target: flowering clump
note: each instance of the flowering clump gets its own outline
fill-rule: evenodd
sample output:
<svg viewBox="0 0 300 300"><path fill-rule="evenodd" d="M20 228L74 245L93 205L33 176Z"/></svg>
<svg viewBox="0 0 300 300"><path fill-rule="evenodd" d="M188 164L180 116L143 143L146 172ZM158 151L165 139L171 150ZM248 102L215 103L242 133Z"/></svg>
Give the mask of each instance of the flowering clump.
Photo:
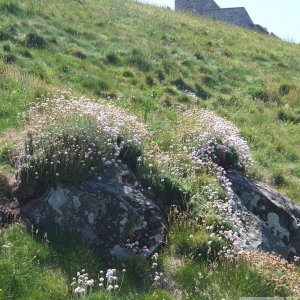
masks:
<svg viewBox="0 0 300 300"><path fill-rule="evenodd" d="M178 120L177 125L173 130L178 133L171 142L168 151L162 152L151 148L142 158L151 162L150 174L152 169L161 169L162 174L167 174L178 180L179 184L184 188L190 189L190 202L197 203L198 208L202 206L201 211L203 212L206 208L215 212L215 214L222 218L232 225L231 228L224 227L219 229L219 236L231 243L232 247L224 246L224 249L218 253L223 254L228 257L236 256L239 251L243 249L243 242L239 232L243 229L243 223L239 212L235 210L235 203L234 194L231 187L231 183L226 176L226 168L233 168L243 169L252 164L249 149L245 141L241 138L238 130L234 125L206 110L195 110L185 111ZM206 204L201 203L201 199L206 199ZM205 180L200 179L204 174ZM160 181L165 180L162 175ZM164 181L159 183L163 185Z"/></svg>
<svg viewBox="0 0 300 300"><path fill-rule="evenodd" d="M204 186L194 197L203 198L209 200L208 204L218 215L231 223L233 227L232 229L221 229L218 234L233 244L231 249L226 247L219 253L229 257L236 256L243 248L243 242L238 232L243 229L243 224L240 214L235 209L234 194L231 187L231 183L226 176L226 170L230 168L244 169L252 164L252 161L247 143L242 139L238 130L233 124L221 118L206 110L194 110L186 111L182 116L182 120L186 120L183 129L184 135L182 139L184 144L184 150L190 158L195 170L204 170L211 175L211 183ZM216 188L219 184L225 192L226 197L222 198Z"/></svg>
<svg viewBox="0 0 300 300"><path fill-rule="evenodd" d="M231 123L221 118L206 110L194 110L192 111L186 111L182 117L185 120L189 120L188 125L191 121L193 124L193 128L185 138L185 142L192 154L193 158L200 163L211 162L223 167L224 169L237 167L242 168L249 166L252 162L248 145L240 136L238 129Z"/></svg>
<svg viewBox="0 0 300 300"><path fill-rule="evenodd" d="M138 241L132 242L131 243L128 239L125 245L126 249L131 253L136 255L140 255L144 257L147 257L149 254L149 250L147 246L141 246L139 242Z"/></svg>
<svg viewBox="0 0 300 300"><path fill-rule="evenodd" d="M97 177L106 166L117 166L121 161L121 151L141 150L143 141L148 138L149 134L144 125L138 122L137 118L129 114L124 110L103 102L97 103L85 98L76 98L69 95L62 95L53 99L48 99L31 107L27 113L23 116L26 122L27 130L25 149L19 159L19 175L22 181L32 181L40 179L47 182L56 181L76 181L90 177Z"/></svg>
<svg viewBox="0 0 300 300"><path fill-rule="evenodd" d="M84 296L89 295L92 293L92 289L94 285L94 281L93 279L89 279L88 274L87 272L86 274L84 268L81 272L77 272L77 277L74 277L72 282L71 285L74 297L75 296L78 300L79 298Z"/></svg>
<svg viewBox="0 0 300 300"><path fill-rule="evenodd" d="M104 275L104 271L101 270L98 277L99 281L98 285L100 289L106 291L110 293L119 291L121 289L126 271L124 268L121 272L115 269L107 269L105 276ZM92 289L97 282L93 279L89 279L87 272L86 274L84 268L81 272L77 272L77 277L73 277L73 281L71 284L72 289L75 299L79 299L88 295L90 296L92 293ZM121 275L121 281L120 278L120 273Z"/></svg>
<svg viewBox="0 0 300 300"><path fill-rule="evenodd" d="M153 287L158 288L162 288L163 286L164 279L163 276L164 276L163 273L158 271L158 253L155 253L152 257L152 265L151 267L152 271Z"/></svg>

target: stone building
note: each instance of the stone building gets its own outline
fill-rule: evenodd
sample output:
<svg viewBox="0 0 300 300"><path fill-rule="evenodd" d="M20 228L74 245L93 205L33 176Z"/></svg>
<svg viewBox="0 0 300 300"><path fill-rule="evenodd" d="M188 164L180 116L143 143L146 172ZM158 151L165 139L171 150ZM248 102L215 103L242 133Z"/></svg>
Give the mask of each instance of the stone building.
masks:
<svg viewBox="0 0 300 300"><path fill-rule="evenodd" d="M183 11L192 12L198 15L204 16L210 18L212 18L224 22L233 24L238 26L268 34L268 32L266 29L259 25L254 24L251 18L248 13L244 7L225 8L221 8L212 0L175 0L175 10L179 10Z"/></svg>

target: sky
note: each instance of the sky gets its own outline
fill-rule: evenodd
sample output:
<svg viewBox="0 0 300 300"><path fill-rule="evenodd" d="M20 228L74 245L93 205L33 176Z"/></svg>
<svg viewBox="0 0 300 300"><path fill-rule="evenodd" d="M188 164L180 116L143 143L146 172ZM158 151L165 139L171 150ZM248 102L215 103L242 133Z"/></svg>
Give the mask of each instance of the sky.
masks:
<svg viewBox="0 0 300 300"><path fill-rule="evenodd" d="M232 7L237 7L244 6L247 10L254 23L267 28L269 32L272 32L283 39L292 42L300 43L300 0L214 0L221 8ZM175 0L138 0L141 2L163 6L167 6L173 9Z"/></svg>

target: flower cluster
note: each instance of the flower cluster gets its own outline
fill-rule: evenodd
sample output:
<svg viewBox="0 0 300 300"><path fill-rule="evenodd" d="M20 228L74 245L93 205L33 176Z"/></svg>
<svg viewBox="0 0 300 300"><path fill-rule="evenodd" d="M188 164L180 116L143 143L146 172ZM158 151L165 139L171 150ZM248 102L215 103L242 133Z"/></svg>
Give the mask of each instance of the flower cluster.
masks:
<svg viewBox="0 0 300 300"><path fill-rule="evenodd" d="M103 102L93 102L85 98L77 98L63 94L55 98L47 98L33 106L23 116L27 126L25 149L19 158L19 176L25 181L41 179L45 181L61 181L66 180L75 181L81 178L97 177L106 166L116 166L121 162L120 157L122 150L141 149L143 141L151 136L144 125L139 122L136 117L129 114L124 110Z"/></svg>
<svg viewBox="0 0 300 300"><path fill-rule="evenodd" d="M164 279L163 277L163 273L158 271L158 253L155 253L152 257L152 267L151 265L152 272L153 286L157 288L162 288L163 286Z"/></svg>
<svg viewBox="0 0 300 300"><path fill-rule="evenodd" d="M228 257L236 256L239 251L243 249L243 242L240 236L240 231L244 229L241 215L235 208L235 203L234 194L231 187L231 183L226 176L226 169L234 167L241 168L251 165L252 161L250 157L249 149L245 141L241 138L238 130L234 125L206 110L189 110L182 114L177 122L177 126L173 128L174 132L174 139L170 141L169 149L164 152L157 147L148 147L141 159L143 165L147 167L147 171L150 175L155 173L154 170L159 170L161 176L157 178L162 186L165 174L180 183L180 187L192 189L191 197L195 199L207 199L207 206L226 221L232 224L232 228L228 228L220 229L219 236L224 239L230 242L232 248L225 246L220 253ZM197 180L198 176L202 174L206 177L206 181L200 185ZM220 186L223 191L223 197L220 196Z"/></svg>
<svg viewBox="0 0 300 300"><path fill-rule="evenodd" d="M132 242L129 240L128 239L125 245L126 249L130 252L134 254L139 255L146 257L149 255L149 250L147 246L141 246L139 242L138 241Z"/></svg>
<svg viewBox="0 0 300 300"><path fill-rule="evenodd" d="M104 272L102 271L100 271L99 276L99 287L102 289L106 289L106 291L110 292L114 292L118 291L121 287L123 282L124 276L125 272L126 274L126 269L123 269L122 272L122 276L120 285L119 283L119 279L120 279L118 275L121 272L119 272L115 269L108 269L106 272L105 279L104 276ZM106 287L105 284L105 280L106 282Z"/></svg>
<svg viewBox="0 0 300 300"><path fill-rule="evenodd" d="M185 137L185 142L189 151L192 155L193 159L197 160L199 164L206 162L213 162L225 168L230 167L238 167L242 168L251 165L252 161L248 145L241 137L238 129L231 123L206 110L191 110L184 112L182 116L183 120L189 120L187 126L192 122L193 128Z"/></svg>
<svg viewBox="0 0 300 300"><path fill-rule="evenodd" d="M120 290L122 286L126 269L124 269L120 272L115 269L107 269L105 276L104 275L104 271L101 270L98 277L99 281L98 285L101 290L105 290L108 292L116 292ZM81 272L77 272L77 277L73 277L73 281L71 284L73 295L76 299L87 296L92 294L92 289L96 283L95 280L88 277L88 273L83 269ZM119 272L122 274L120 282Z"/></svg>
<svg viewBox="0 0 300 300"><path fill-rule="evenodd" d="M221 229L218 234L227 240L232 244L232 248L225 247L220 253L226 256L236 256L243 248L243 242L240 236L240 230L243 230L243 222L240 214L235 208L234 194L231 187L231 183L226 176L226 168L244 168L251 165L252 161L247 143L241 138L238 130L234 125L206 110L194 110L187 111L182 115L182 119L186 120L183 131L184 133L183 139L185 152L189 155L195 170L206 170L216 184L207 184L199 191L200 197L204 197L209 200L208 204L225 220L229 221L233 225L233 229ZM226 194L225 200L220 198L219 191L215 187L220 184Z"/></svg>
<svg viewBox="0 0 300 300"><path fill-rule="evenodd" d="M71 285L73 293L73 295L77 298L81 298L79 297L89 295L92 293L92 289L94 285L94 281L93 279L89 279L88 274L87 272L86 274L84 268L81 272L77 272L77 277L74 277L72 282Z"/></svg>
<svg viewBox="0 0 300 300"><path fill-rule="evenodd" d="M222 224L218 230L217 235L230 242L231 246L232 247L224 246L222 251L219 252L219 255L223 255L226 257L236 257L240 251L244 249L244 243L242 239L240 234L243 230L243 225L242 218L239 212L235 209L235 205L234 196L230 186L229 181L225 189L227 198L225 200L220 198L218 192L213 184L208 184L202 188L201 192L194 197L204 197L210 201L204 206L209 210L213 210L219 217L225 221L230 223L232 228L229 228ZM223 181L227 182L228 180L223 173L223 179L217 176L215 179L217 184Z"/></svg>

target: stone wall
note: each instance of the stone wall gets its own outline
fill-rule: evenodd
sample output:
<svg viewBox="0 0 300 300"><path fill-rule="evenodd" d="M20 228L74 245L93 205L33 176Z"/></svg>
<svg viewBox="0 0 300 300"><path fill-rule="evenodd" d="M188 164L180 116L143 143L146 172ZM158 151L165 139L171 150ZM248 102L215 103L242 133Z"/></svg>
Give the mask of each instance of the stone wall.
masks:
<svg viewBox="0 0 300 300"><path fill-rule="evenodd" d="M221 8L212 0L175 0L175 11L181 10L182 11L191 12L198 15L207 17L215 19L219 21L229 23L265 34L269 34L267 30L258 24L254 24L251 18L248 13L244 7L225 8Z"/></svg>
<svg viewBox="0 0 300 300"><path fill-rule="evenodd" d="M175 10L191 11L195 11L197 12L201 10L217 9L221 8L212 0L175 0Z"/></svg>
<svg viewBox="0 0 300 300"><path fill-rule="evenodd" d="M251 28L254 24L252 20L244 7L239 7L235 8L229 8L209 10L199 10L195 12L196 14L207 17L211 18L215 18L216 20L228 23L247 28Z"/></svg>

